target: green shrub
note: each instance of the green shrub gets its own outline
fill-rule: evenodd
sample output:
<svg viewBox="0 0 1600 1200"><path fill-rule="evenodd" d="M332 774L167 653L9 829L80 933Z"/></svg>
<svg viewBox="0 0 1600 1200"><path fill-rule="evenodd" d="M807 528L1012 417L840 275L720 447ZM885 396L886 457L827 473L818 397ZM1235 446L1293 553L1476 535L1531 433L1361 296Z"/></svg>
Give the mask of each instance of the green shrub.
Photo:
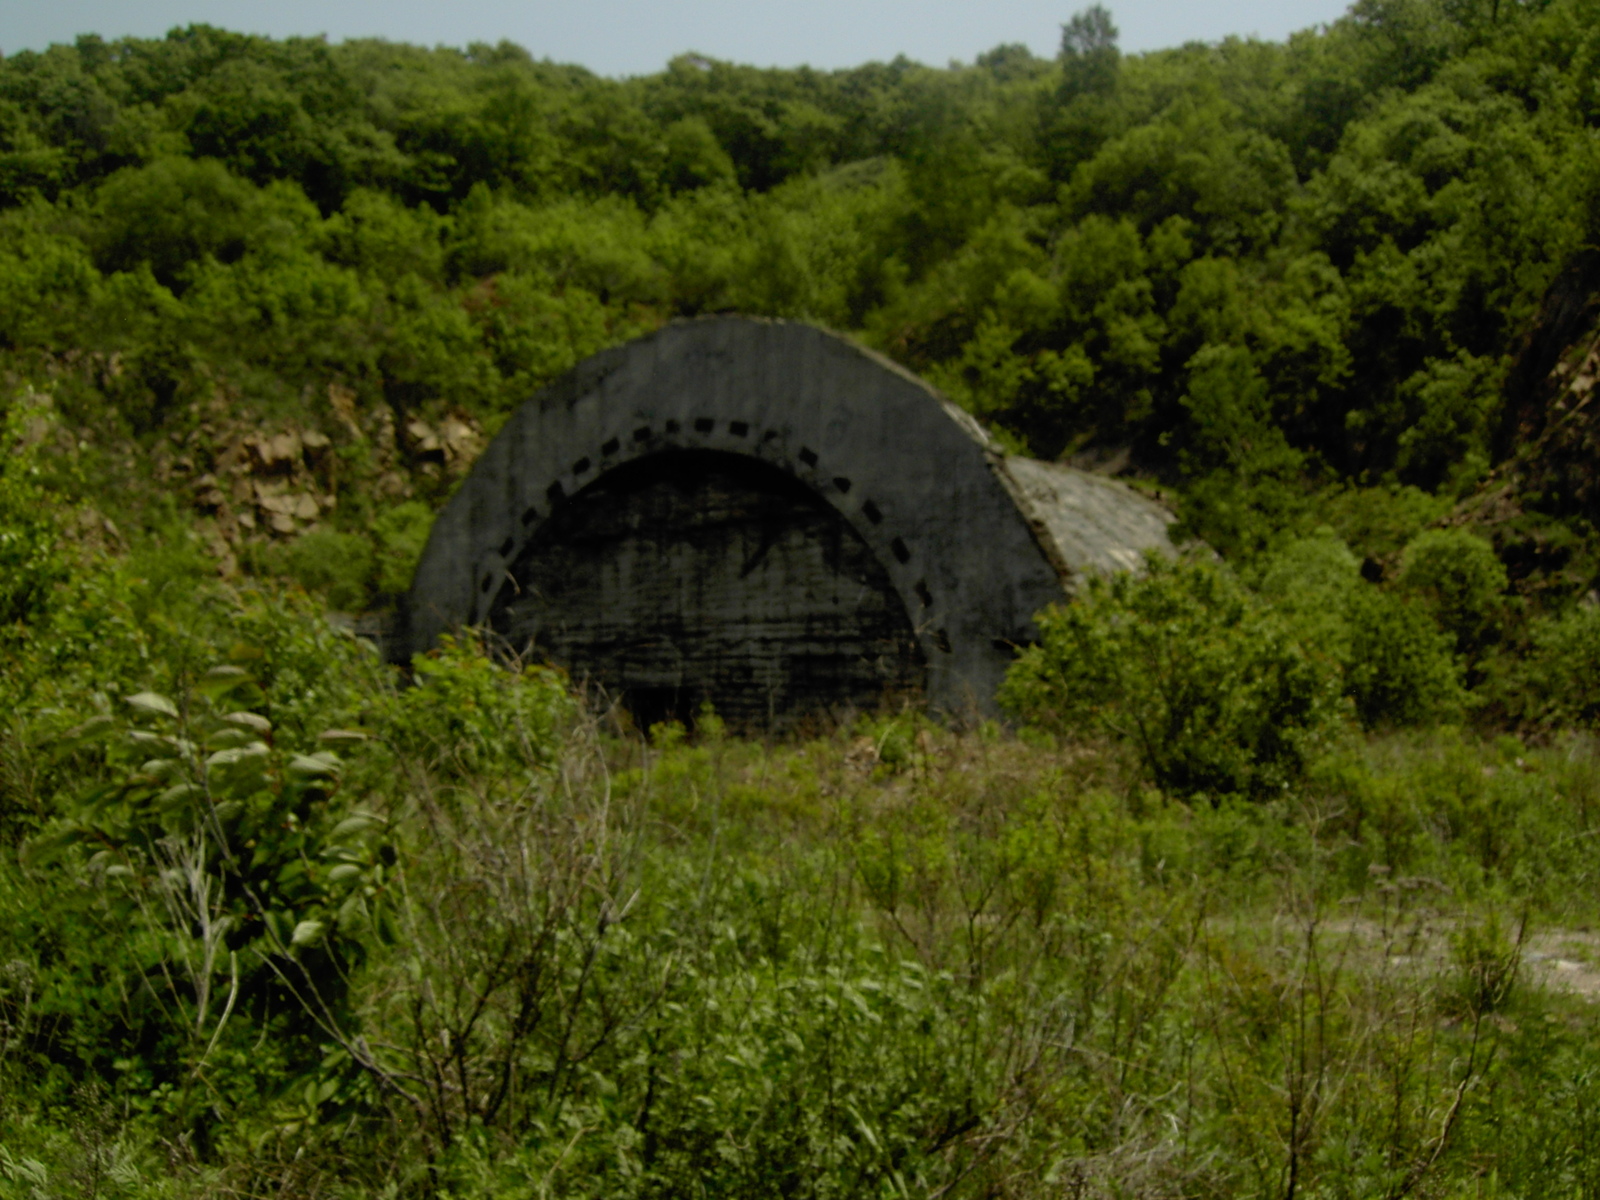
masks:
<svg viewBox="0 0 1600 1200"><path fill-rule="evenodd" d="M39 616L53 587L66 575L57 544L58 534L52 508L40 483L35 440L27 436L29 426L46 420L44 411L34 405L13 405L0 426L0 637L11 636L19 626Z"/></svg>
<svg viewBox="0 0 1600 1200"><path fill-rule="evenodd" d="M1600 721L1600 605L1582 605L1560 616L1542 618L1534 622L1531 632L1532 648L1521 669L1513 672L1519 696L1529 716L1546 724L1558 726L1584 725L1591 726Z"/></svg>
<svg viewBox="0 0 1600 1200"><path fill-rule="evenodd" d="M1294 629L1301 641L1342 662L1349 643L1347 610L1352 596L1361 585L1358 562L1344 542L1326 526L1308 537L1292 540L1259 563L1257 591Z"/></svg>
<svg viewBox="0 0 1600 1200"><path fill-rule="evenodd" d="M1415 597L1441 627L1455 638L1455 650L1473 661L1496 636L1504 607L1504 595L1508 581L1506 571L1488 542L1465 529L1428 529L1411 540L1405 547L1395 585L1400 592Z"/></svg>
<svg viewBox="0 0 1600 1200"><path fill-rule="evenodd" d="M343 611L358 611L367 607L375 559L374 547L370 540L360 535L319 529L307 533L267 555L267 565L295 580L308 591L324 596L332 609Z"/></svg>
<svg viewBox="0 0 1600 1200"><path fill-rule="evenodd" d="M1514 940L1503 926L1498 913L1491 911L1484 920L1467 919L1451 938L1451 955L1456 971L1453 1001L1469 1016L1476 1017L1503 1008L1515 984L1521 960L1521 929Z"/></svg>
<svg viewBox="0 0 1600 1200"><path fill-rule="evenodd" d="M223 663L174 700L153 692L138 692L57 740L56 754L99 752L107 782L64 801L62 817L27 845L23 860L52 899L34 919L35 937L61 948L42 961L42 1003L72 1025L55 1050L101 1072L113 1064L134 1091L154 1092L146 1102L184 1122L200 1120L219 1092L254 1088L258 1071L316 1072L323 1057L322 1030L343 1008L351 972L374 937L383 937L387 875L395 860L379 816L351 807L340 793L341 759L324 745L295 749L265 715L267 692L241 668ZM84 957L70 943L92 929L110 942ZM271 1054L249 1050L271 1040Z"/></svg>
<svg viewBox="0 0 1600 1200"><path fill-rule="evenodd" d="M409 501L388 510L377 517L372 524L372 534L376 547L377 590L383 595L400 595L409 590L416 567L426 543L434 517L433 511L421 502Z"/></svg>
<svg viewBox="0 0 1600 1200"><path fill-rule="evenodd" d="M101 267L108 271L128 271L147 264L157 279L169 287L178 283L186 268L210 256L236 258L261 219L259 192L250 183L233 175L217 161L166 157L142 166L126 168L105 179L95 196L97 222L93 244Z"/></svg>
<svg viewBox="0 0 1600 1200"><path fill-rule="evenodd" d="M1326 489L1316 497L1316 507L1321 519L1329 523L1359 557L1382 558L1399 553L1410 539L1447 513L1450 501L1432 495L1416 487L1393 484L1387 486L1367 487L1343 485Z"/></svg>
<svg viewBox="0 0 1600 1200"><path fill-rule="evenodd" d="M1355 557L1331 529L1322 529L1312 536L1292 541L1262 563L1259 590L1310 651L1335 661L1342 671L1344 693L1352 702L1361 724L1368 729L1422 725L1456 718L1464 701L1449 635L1442 633L1423 609L1362 580Z"/></svg>
<svg viewBox="0 0 1600 1200"><path fill-rule="evenodd" d="M548 766L558 748L560 727L572 715L572 704L561 674L546 667L509 667L488 656L481 642L473 637L456 638L446 635L436 651L414 657L412 665L418 683L385 702L380 717L384 738L400 751L450 774L495 777Z"/></svg>
<svg viewBox="0 0 1600 1200"><path fill-rule="evenodd" d="M1449 638L1420 608L1371 585L1362 582L1351 590L1346 609L1345 689L1364 728L1419 726L1458 718L1466 699Z"/></svg>
<svg viewBox="0 0 1600 1200"><path fill-rule="evenodd" d="M1285 789L1338 724L1340 711L1334 665L1306 654L1284 621L1256 601L1225 567L1196 558L1173 563L1152 555L1141 578L1128 575L1093 580L1075 603L1040 614L1041 643L1022 653L1002 687L1002 703L1028 722L1082 734L1107 736L1132 748L1147 775L1163 789L1185 796L1270 795Z"/></svg>

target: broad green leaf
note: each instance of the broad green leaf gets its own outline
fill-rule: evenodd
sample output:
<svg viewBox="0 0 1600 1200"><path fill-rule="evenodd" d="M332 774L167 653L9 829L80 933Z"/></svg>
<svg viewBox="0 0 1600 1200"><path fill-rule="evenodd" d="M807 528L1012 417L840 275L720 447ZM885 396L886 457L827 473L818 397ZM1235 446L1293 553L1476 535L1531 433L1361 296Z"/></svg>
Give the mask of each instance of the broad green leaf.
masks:
<svg viewBox="0 0 1600 1200"><path fill-rule="evenodd" d="M288 768L292 773L310 778L327 777L336 777L339 773L342 765L337 755L328 750L311 755L296 755L290 761Z"/></svg>
<svg viewBox="0 0 1600 1200"><path fill-rule="evenodd" d="M272 729L272 724L268 719L258 714L244 711L239 711L224 715L222 719L240 727L251 730L263 736L269 734Z"/></svg>
<svg viewBox="0 0 1600 1200"><path fill-rule="evenodd" d="M253 739L251 734L242 729L231 727L217 730L207 736L206 743L209 748L216 750L234 748L249 744Z"/></svg>
<svg viewBox="0 0 1600 1200"><path fill-rule="evenodd" d="M330 842L337 842L349 837L356 836L372 828L384 825L383 820L375 815L364 811L358 811L339 822L329 835Z"/></svg>
<svg viewBox="0 0 1600 1200"><path fill-rule="evenodd" d="M221 665L210 668L195 686L196 691L214 700L226 695L251 681L249 674L240 667L229 665Z"/></svg>
<svg viewBox="0 0 1600 1200"><path fill-rule="evenodd" d="M137 711L149 715L158 715L174 718L179 716L178 710L171 700L154 692L142 692L125 698L127 703Z"/></svg>
<svg viewBox="0 0 1600 1200"><path fill-rule="evenodd" d="M261 742L253 742L243 746L217 751L208 757L206 761L207 766L213 768L222 768L238 764L247 760L262 757L269 753L269 748Z"/></svg>
<svg viewBox="0 0 1600 1200"><path fill-rule="evenodd" d="M350 729L328 729L318 735L318 741L330 743L360 742L370 740L371 735L365 731Z"/></svg>
<svg viewBox="0 0 1600 1200"><path fill-rule="evenodd" d="M161 793L157 799L158 806L164 809L169 808L204 795L204 790L191 783L180 783Z"/></svg>

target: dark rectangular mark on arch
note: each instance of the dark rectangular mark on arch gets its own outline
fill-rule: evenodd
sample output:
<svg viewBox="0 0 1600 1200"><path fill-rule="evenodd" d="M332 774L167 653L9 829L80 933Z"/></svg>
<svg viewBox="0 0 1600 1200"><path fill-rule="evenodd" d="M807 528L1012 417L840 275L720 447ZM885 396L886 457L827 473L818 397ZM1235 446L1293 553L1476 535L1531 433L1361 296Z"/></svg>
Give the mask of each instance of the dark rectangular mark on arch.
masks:
<svg viewBox="0 0 1600 1200"><path fill-rule="evenodd" d="M547 497L553 506L560 503L565 497L564 487L559 480L550 485L547 491Z"/></svg>
<svg viewBox="0 0 1600 1200"><path fill-rule="evenodd" d="M641 443L649 440L652 436L652 431L648 426L638 428L633 432L632 437L635 442Z"/></svg>
<svg viewBox="0 0 1600 1200"><path fill-rule="evenodd" d="M620 448L620 440L614 437L603 444L601 450L602 456L609 457L617 453Z"/></svg>
<svg viewBox="0 0 1600 1200"><path fill-rule="evenodd" d="M932 607L933 603L933 599L930 591L925 581L919 581L915 586L914 590L924 608Z"/></svg>
<svg viewBox="0 0 1600 1200"><path fill-rule="evenodd" d="M665 432L669 435L674 435L680 432L680 423L676 420L669 420L665 422Z"/></svg>
<svg viewBox="0 0 1600 1200"><path fill-rule="evenodd" d="M587 472L591 466L591 460L587 457L583 457L573 464L572 470L574 475L581 475Z"/></svg>
<svg viewBox="0 0 1600 1200"><path fill-rule="evenodd" d="M879 524L882 520L882 513L873 501L869 500L862 505L862 512L872 524Z"/></svg>
<svg viewBox="0 0 1600 1200"><path fill-rule="evenodd" d="M806 447L802 447L798 453L798 457L807 467L815 467L818 461L818 457L813 451Z"/></svg>
<svg viewBox="0 0 1600 1200"><path fill-rule="evenodd" d="M846 494L851 490L852 482L849 478L843 477L835 477L833 482L838 491Z"/></svg>
<svg viewBox="0 0 1600 1200"><path fill-rule="evenodd" d="M699 418L694 421L694 428L696 432L704 434L712 432L715 422L709 418Z"/></svg>
<svg viewBox="0 0 1600 1200"><path fill-rule="evenodd" d="M749 426L747 422L739 421L731 421L729 424L729 430L732 435L743 438L748 435L749 430Z"/></svg>
<svg viewBox="0 0 1600 1200"><path fill-rule="evenodd" d="M530 507L522 513L521 522L524 526L530 525L539 518L539 513L537 507Z"/></svg>
<svg viewBox="0 0 1600 1200"><path fill-rule="evenodd" d="M891 543L891 549L896 559L903 564L908 563L911 556L911 553L905 542L900 538L896 536Z"/></svg>
<svg viewBox="0 0 1600 1200"><path fill-rule="evenodd" d="M498 549L499 556L504 558L509 555L515 544L514 539L508 535L504 540Z"/></svg>
<svg viewBox="0 0 1600 1200"><path fill-rule="evenodd" d="M942 628L934 630L933 639L936 646L941 652L947 654L952 653L952 646L947 631Z"/></svg>

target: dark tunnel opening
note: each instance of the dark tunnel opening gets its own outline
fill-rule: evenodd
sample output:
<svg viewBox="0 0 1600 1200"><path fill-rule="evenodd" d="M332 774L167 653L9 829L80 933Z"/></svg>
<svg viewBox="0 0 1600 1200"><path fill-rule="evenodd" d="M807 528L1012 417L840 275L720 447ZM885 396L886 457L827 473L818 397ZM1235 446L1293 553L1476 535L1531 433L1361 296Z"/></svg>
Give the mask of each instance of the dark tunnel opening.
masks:
<svg viewBox="0 0 1600 1200"><path fill-rule="evenodd" d="M626 705L641 728L667 718L689 722L706 701L734 728L778 728L920 698L926 683L926 662L904 606L882 565L848 522L810 489L778 468L740 455L708 451L668 451L619 467L562 502L522 549L490 614L490 624L512 647L544 655Z"/></svg>

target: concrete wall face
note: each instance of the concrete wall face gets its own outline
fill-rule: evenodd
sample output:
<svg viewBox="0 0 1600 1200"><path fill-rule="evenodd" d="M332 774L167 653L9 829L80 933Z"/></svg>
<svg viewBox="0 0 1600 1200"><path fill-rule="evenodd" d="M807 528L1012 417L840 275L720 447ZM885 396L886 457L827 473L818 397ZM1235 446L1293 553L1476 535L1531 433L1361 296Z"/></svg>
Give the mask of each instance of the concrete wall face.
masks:
<svg viewBox="0 0 1600 1200"><path fill-rule="evenodd" d="M839 514L793 477L749 458L712 452L683 451L654 454L608 473L557 509L515 560L488 619L513 648L535 647L630 708L642 725L673 716L690 720L704 701L738 729L781 729L813 717L837 716L892 700L921 700L927 667L908 616L883 567Z"/></svg>
<svg viewBox="0 0 1600 1200"><path fill-rule="evenodd" d="M587 361L514 413L437 521L409 596L403 654L427 649L449 627L492 622L514 640L531 640L565 665L616 689L680 705L698 690L747 711L796 712L911 689L920 683L931 706L947 711L988 713L1015 644L1033 639L1032 613L1069 593L1075 571L1097 569L1106 547L1081 563L1051 539L1047 521L976 425L907 372L835 335L794 323L727 317L679 323Z"/></svg>

